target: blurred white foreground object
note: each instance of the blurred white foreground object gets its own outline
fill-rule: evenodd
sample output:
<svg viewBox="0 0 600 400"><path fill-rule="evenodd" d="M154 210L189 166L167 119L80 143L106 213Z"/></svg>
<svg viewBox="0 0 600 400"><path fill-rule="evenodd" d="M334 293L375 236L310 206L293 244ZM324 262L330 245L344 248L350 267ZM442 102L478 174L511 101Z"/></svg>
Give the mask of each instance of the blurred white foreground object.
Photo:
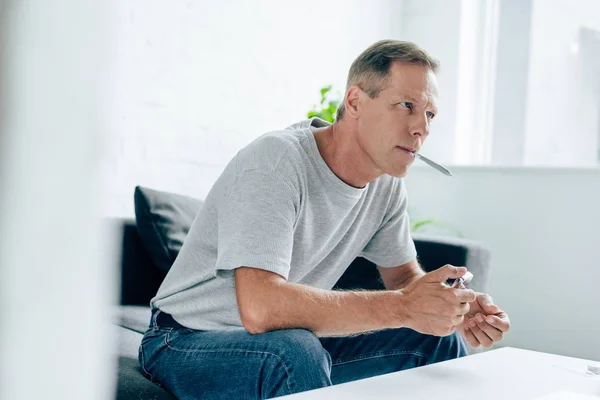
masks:
<svg viewBox="0 0 600 400"><path fill-rule="evenodd" d="M86 0L40 1L8 0L0 3L0 169L0 302L2 309L0 336L0 399L113 399L116 359L111 355L112 342L106 316L114 294L113 272L106 261L110 255L109 246L104 246L100 218L101 179L99 166L102 152L101 138L103 66L107 58L105 39L107 2Z"/></svg>

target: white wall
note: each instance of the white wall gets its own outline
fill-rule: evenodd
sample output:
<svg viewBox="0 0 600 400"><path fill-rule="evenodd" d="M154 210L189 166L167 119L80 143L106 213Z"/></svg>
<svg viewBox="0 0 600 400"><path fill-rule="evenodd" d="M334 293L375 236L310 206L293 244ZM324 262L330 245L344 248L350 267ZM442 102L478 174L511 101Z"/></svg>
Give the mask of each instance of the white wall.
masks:
<svg viewBox="0 0 600 400"><path fill-rule="evenodd" d="M600 169L558 169L453 167L456 178L450 179L425 166L415 166L409 173L407 180L410 207L414 218L433 218L459 229L464 236L482 241L492 249L492 264L490 291L497 304L508 312L512 321L512 330L502 344L572 356L600 360L600 321L598 310L600 303L600 251Z"/></svg>
<svg viewBox="0 0 600 400"><path fill-rule="evenodd" d="M524 156L525 130L527 119L527 90L529 71L531 21L532 17L532 0L502 0L498 5L498 39L495 71L496 75L495 88L501 90L495 90L493 105L493 129L491 165L516 166L523 165Z"/></svg>
<svg viewBox="0 0 600 400"><path fill-rule="evenodd" d="M379 39L399 37L402 1L380 0L365 3L359 0L309 1L232 0L212 2L128 0L113 1L111 75L108 90L111 99L108 132L112 137L112 145L105 161L107 180L107 215L133 215L133 189L135 185L144 185L203 198L226 164L239 149L264 132L284 127L304 118L310 106L318 101L320 87L333 83L343 92L348 70L353 59L370 44Z"/></svg>
<svg viewBox="0 0 600 400"><path fill-rule="evenodd" d="M600 116L600 100L597 94L593 95L589 92L591 82L581 74L581 61L578 54L574 50L578 43L579 28L585 26L600 31L600 2L593 0L534 0L532 12L528 90L525 159L525 165L543 165L590 166L597 165L599 120Z"/></svg>
<svg viewBox="0 0 600 400"><path fill-rule="evenodd" d="M424 154L440 162L455 162L454 144L456 139L457 107L456 96L458 89L461 0L404 0L404 5L402 9L402 26L401 39L415 42L435 57L440 60L441 66L437 76L440 94L438 103L439 111L434 122L431 127L431 134L423 150Z"/></svg>

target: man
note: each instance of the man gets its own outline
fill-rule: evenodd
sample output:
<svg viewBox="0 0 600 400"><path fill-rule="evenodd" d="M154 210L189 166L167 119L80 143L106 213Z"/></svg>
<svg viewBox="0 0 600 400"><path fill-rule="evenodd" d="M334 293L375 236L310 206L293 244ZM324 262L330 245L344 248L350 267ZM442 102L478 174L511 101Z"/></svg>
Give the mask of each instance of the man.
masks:
<svg viewBox="0 0 600 400"><path fill-rule="evenodd" d="M463 338L473 347L493 345L509 328L509 319L487 295L447 285L446 280L463 276L467 269L448 265L426 275L419 266L409 230L406 193L402 179L428 135L437 110L436 61L412 43L388 40L377 42L362 53L351 66L344 100L333 126L317 119L297 123L282 131L264 134L237 154L214 185L193 224L178 257L154 299L152 320L140 347L140 362L146 375L181 399L210 398L253 399L279 396L459 357L467 354ZM387 291L335 291L331 289L354 258L360 255L376 263Z"/></svg>

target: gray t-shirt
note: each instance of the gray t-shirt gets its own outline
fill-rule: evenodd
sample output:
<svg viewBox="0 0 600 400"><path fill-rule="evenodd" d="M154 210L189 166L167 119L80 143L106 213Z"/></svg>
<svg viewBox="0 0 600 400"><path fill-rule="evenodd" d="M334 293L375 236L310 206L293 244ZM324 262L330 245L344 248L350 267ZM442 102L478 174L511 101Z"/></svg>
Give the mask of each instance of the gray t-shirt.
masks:
<svg viewBox="0 0 600 400"><path fill-rule="evenodd" d="M352 261L359 255L382 267L392 267L407 263L417 256L410 234L406 192L402 180L385 174L363 188L350 187L334 174L320 155L312 129L328 124L320 119L311 119L293 125L284 130L265 134L240 151L229 163L210 191L192 225L179 254L156 295L151 301L152 305L170 314L182 325L200 330L235 329L242 326L236 300L234 270L242 265L275 272L289 281L323 289L331 289Z"/></svg>

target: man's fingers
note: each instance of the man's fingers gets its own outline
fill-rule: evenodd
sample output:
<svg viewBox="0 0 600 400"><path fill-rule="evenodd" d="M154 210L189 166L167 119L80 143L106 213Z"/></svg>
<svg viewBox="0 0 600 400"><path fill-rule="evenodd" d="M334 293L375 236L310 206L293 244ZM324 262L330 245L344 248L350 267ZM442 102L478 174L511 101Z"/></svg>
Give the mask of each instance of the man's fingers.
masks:
<svg viewBox="0 0 600 400"><path fill-rule="evenodd" d="M452 303L470 303L476 300L477 295L472 289L447 288L446 296L446 300Z"/></svg>
<svg viewBox="0 0 600 400"><path fill-rule="evenodd" d="M493 344L493 340L484 332L480 329L475 319L471 319L469 322L470 329L473 333L476 338L483 347L490 348Z"/></svg>
<svg viewBox="0 0 600 400"><path fill-rule="evenodd" d="M477 296L475 292L471 289L454 289L457 293L457 297L460 301L461 303L463 302L470 303L476 300Z"/></svg>
<svg viewBox="0 0 600 400"><path fill-rule="evenodd" d="M495 342L502 340L503 336L502 331L487 323L485 318L482 314L478 314L475 318L477 322L479 328L491 339Z"/></svg>
<svg viewBox="0 0 600 400"><path fill-rule="evenodd" d="M494 304L491 296L486 294L480 294L477 298L480 305L487 314L495 314L499 312L500 312L500 310L497 305Z"/></svg>
<svg viewBox="0 0 600 400"><path fill-rule="evenodd" d="M441 283L445 282L449 279L453 279L458 278L464 275L467 271L466 267L456 267L448 264L438 269L428 273L424 278L426 278L427 282L437 282Z"/></svg>
<svg viewBox="0 0 600 400"><path fill-rule="evenodd" d="M464 321L464 315L457 315L453 317L452 318L452 324L453 326L457 326L461 325Z"/></svg>
<svg viewBox="0 0 600 400"><path fill-rule="evenodd" d="M507 332L510 328L510 322L506 314L502 312L501 312L497 315L488 315L485 319L488 324L496 328L502 332Z"/></svg>
<svg viewBox="0 0 600 400"><path fill-rule="evenodd" d="M479 348L480 344L480 343L476 338L471 330L467 324L464 328L464 335L463 335L468 344L473 348Z"/></svg>
<svg viewBox="0 0 600 400"><path fill-rule="evenodd" d="M464 302L457 306L457 315L466 315L470 310L470 305L468 302Z"/></svg>

